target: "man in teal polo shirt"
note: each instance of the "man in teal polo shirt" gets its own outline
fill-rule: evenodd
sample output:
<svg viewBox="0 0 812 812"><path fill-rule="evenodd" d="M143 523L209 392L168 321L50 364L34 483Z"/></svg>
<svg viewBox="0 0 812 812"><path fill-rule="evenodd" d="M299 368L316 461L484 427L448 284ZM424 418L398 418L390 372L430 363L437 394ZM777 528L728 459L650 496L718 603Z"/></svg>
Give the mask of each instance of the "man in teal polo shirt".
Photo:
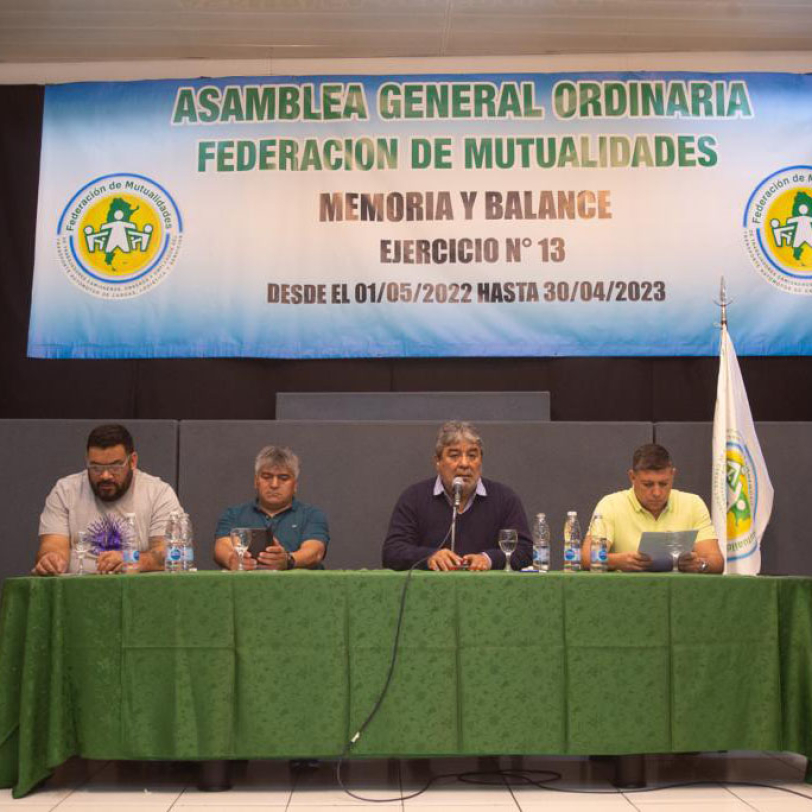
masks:
<svg viewBox="0 0 812 812"><path fill-rule="evenodd" d="M225 509L217 524L214 554L215 561L224 568L235 570L238 566L238 558L231 543L230 532L237 527L266 530L269 542L256 558L249 552L245 553L244 564L245 569L263 568L277 570L304 568L323 569L322 563L329 541L329 527L324 513L317 508L301 502L295 497L300 467L298 458L290 449L267 445L258 454L255 463L254 486L257 494L254 500Z"/></svg>
<svg viewBox="0 0 812 812"><path fill-rule="evenodd" d="M652 443L641 446L634 453L631 468L628 473L631 488L604 496L596 507L594 513L599 513L604 521L609 549L608 561L610 570L643 571L649 569L652 563L651 559L638 551L641 535L645 531L658 532L696 530L697 535L693 551L680 557L679 568L683 571L702 573L721 573L724 569L724 563L710 516L704 502L698 495L676 490L673 486L676 471L668 451L661 445ZM591 536L586 537L582 550L582 563L586 569L590 563Z"/></svg>

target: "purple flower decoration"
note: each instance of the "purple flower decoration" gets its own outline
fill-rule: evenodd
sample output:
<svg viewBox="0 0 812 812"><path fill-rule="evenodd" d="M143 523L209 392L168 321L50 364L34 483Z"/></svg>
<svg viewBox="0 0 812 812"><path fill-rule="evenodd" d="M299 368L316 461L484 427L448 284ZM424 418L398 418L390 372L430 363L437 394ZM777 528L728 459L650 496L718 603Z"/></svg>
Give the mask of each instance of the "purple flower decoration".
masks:
<svg viewBox="0 0 812 812"><path fill-rule="evenodd" d="M91 550L93 554L97 555L110 550L121 550L124 528L124 522L108 515L104 515L88 526L87 530L91 539Z"/></svg>

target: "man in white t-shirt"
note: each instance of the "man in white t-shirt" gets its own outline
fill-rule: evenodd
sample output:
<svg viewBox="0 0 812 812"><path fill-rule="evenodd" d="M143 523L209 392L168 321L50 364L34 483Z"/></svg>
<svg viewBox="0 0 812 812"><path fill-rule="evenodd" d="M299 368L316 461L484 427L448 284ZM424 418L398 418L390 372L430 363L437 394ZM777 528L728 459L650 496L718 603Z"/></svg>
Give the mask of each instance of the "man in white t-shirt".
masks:
<svg viewBox="0 0 812 812"><path fill-rule="evenodd" d="M91 548L86 558L85 569L102 573L117 572L122 568L120 541L126 514L134 514L140 558L139 565L141 571L161 569L163 564L165 526L170 513L182 510L173 489L160 479L137 469L138 458L130 432L122 425L110 424L96 427L87 438L86 470L60 479L48 495L39 523L39 545L34 572L40 575L55 575L78 569L78 558L72 551L72 540L84 529L90 534Z"/></svg>

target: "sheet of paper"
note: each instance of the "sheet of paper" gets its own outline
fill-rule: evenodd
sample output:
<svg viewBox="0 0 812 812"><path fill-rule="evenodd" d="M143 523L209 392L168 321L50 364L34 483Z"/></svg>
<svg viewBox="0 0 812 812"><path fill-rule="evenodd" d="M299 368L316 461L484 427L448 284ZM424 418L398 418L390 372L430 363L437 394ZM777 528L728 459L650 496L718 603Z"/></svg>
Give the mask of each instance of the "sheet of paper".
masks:
<svg viewBox="0 0 812 812"><path fill-rule="evenodd" d="M672 569L671 549L677 549L680 554L692 551L698 531L693 529L684 531L646 532L641 534L641 538L638 550L652 558L654 564L649 568L653 571L667 571Z"/></svg>

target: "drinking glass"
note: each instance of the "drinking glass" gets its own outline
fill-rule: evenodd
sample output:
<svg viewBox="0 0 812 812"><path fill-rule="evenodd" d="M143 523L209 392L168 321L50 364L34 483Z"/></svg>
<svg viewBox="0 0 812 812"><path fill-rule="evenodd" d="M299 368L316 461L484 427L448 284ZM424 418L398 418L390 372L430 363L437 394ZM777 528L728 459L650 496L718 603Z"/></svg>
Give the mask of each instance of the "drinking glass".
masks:
<svg viewBox="0 0 812 812"><path fill-rule="evenodd" d="M245 571L243 561L245 552L249 548L251 539L251 532L249 528L233 528L230 535L232 544L238 556L238 571Z"/></svg>
<svg viewBox="0 0 812 812"><path fill-rule="evenodd" d="M670 541L667 546L672 559L672 572L679 572L679 560L681 553L681 548L678 542L674 541Z"/></svg>
<svg viewBox="0 0 812 812"><path fill-rule="evenodd" d="M78 559L78 568L77 575L84 575L84 559L86 554L90 551L91 543L90 533L85 530L78 532L74 538L73 545L75 551Z"/></svg>
<svg viewBox="0 0 812 812"><path fill-rule="evenodd" d="M506 561L505 570L509 572L512 570L511 563L511 557L517 546L518 540L518 534L517 530L511 529L503 529L499 531L498 542L500 548L506 557Z"/></svg>

